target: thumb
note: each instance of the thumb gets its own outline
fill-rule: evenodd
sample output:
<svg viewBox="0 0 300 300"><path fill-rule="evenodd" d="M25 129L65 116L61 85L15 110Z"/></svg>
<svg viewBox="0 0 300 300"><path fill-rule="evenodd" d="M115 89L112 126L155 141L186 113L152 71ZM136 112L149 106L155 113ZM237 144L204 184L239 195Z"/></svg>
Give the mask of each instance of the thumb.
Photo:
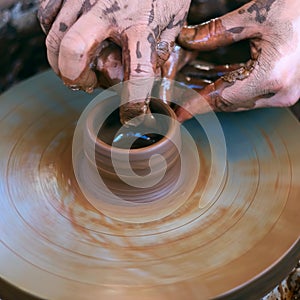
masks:
<svg viewBox="0 0 300 300"><path fill-rule="evenodd" d="M149 27L133 26L124 31L121 38L122 46L122 57L124 69L124 81L121 98L121 102L122 106L120 108L121 120L124 125L131 119L149 112L148 104L154 80L157 59L156 50L156 39L152 31Z"/></svg>
<svg viewBox="0 0 300 300"><path fill-rule="evenodd" d="M253 5L253 1L252 1L241 8L231 12L219 18L214 19L199 25L191 26L187 26L183 28L178 38L178 43L185 48L203 51L213 50L219 47L226 46L241 40L258 36L261 30L260 23L255 21L250 15L251 8Z"/></svg>

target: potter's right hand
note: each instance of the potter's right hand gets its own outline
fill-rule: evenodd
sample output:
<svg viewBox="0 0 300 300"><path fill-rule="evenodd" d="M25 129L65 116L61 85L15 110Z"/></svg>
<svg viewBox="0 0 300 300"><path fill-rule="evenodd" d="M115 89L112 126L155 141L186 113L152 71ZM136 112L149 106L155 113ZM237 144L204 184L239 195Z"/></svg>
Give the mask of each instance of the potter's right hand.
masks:
<svg viewBox="0 0 300 300"><path fill-rule="evenodd" d="M183 26L189 8L190 0L179 0L174 2L167 0L76 0L72 1L54 0L40 0L40 6L38 15L42 27L47 34L46 44L49 63L54 70L62 79L66 85L74 89L80 89L90 92L99 85L96 73L97 64L96 59L101 49L103 40L110 39L122 48L122 62L124 73L124 80L146 79L147 84L141 87L137 82L128 85L125 95L126 101L137 100L143 103L150 93L155 73L157 65L161 65L167 60L174 45L174 41Z"/></svg>
<svg viewBox="0 0 300 300"><path fill-rule="evenodd" d="M204 24L183 28L179 37L179 43L188 49L201 50L210 50L236 42L243 39L250 39L252 59L243 68L232 72L201 90L197 98L188 100L177 112L178 118L181 122L196 114L203 113L212 109L218 111L234 111L271 106L291 106L300 98L300 6L298 0L256 0L248 3L239 9Z"/></svg>

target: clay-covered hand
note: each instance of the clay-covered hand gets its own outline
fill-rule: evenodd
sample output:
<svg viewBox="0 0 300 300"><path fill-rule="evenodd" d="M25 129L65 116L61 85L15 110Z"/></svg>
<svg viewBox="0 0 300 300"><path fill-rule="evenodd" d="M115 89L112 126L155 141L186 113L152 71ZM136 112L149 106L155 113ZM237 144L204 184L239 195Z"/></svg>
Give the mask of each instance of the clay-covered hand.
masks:
<svg viewBox="0 0 300 300"><path fill-rule="evenodd" d="M166 0L59 0L40 0L40 5L38 15L41 25L47 34L46 44L49 63L54 70L62 79L66 85L74 89L81 89L89 92L99 85L97 74L97 58L103 47L103 41L109 39L122 48L122 63L124 71L124 80L133 80L133 83L129 85L122 97L127 101L139 100L140 110L145 108L144 102L151 90L156 67L166 61L174 45L174 41L185 21L191 0L180 0L173 2ZM135 79L146 79L139 81L134 82ZM132 109L135 109L136 102Z"/></svg>
<svg viewBox="0 0 300 300"><path fill-rule="evenodd" d="M216 111L236 111L262 107L289 106L297 102L300 96L300 6L298 0L256 0L248 3L237 10L203 24L183 28L179 37L179 43L188 49L211 50L221 46L228 45L243 39L250 39L251 60L247 62L245 66L224 76L201 90L197 98L189 99L182 107L177 110L178 120L183 121L198 113L204 113L212 109Z"/></svg>

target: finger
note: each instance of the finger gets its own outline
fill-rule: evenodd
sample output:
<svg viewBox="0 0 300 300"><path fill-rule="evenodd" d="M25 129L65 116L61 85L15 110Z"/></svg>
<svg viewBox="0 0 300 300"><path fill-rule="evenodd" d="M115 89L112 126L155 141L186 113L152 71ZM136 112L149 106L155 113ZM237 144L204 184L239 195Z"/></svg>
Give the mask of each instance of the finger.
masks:
<svg viewBox="0 0 300 300"><path fill-rule="evenodd" d="M183 122L193 117L194 115L207 113L213 111L219 112L220 111L234 111L241 110L241 106L244 110L253 108L254 106L251 101L251 106L246 100L243 104L224 98L222 94L224 90L230 86L230 84L222 79L218 79L217 81L206 86L202 89L198 90L198 94L193 93L183 105L177 107L175 112L177 116L178 122Z"/></svg>
<svg viewBox="0 0 300 300"><path fill-rule="evenodd" d="M249 61L245 67L230 73L222 77L221 80L225 81L229 86L219 93L223 100L219 102L227 103L227 107L224 106L214 107L215 110L224 111L237 111L265 107L283 107L294 105L299 98L300 92L299 85L294 84L293 76L289 77L290 76L285 77L277 73L276 69L280 64L276 65L272 68L265 67L271 65L270 58L266 58L264 54L262 54L257 61Z"/></svg>
<svg viewBox="0 0 300 300"><path fill-rule="evenodd" d="M157 58L156 51L156 39L151 29L147 27L146 28L142 28L135 26L128 29L124 31L121 38L123 58L124 70L124 79L128 80L154 76L155 71L156 67Z"/></svg>
<svg viewBox="0 0 300 300"><path fill-rule="evenodd" d="M185 22L187 16L188 6L189 2L186 2L182 8L180 8L178 14L173 16L165 29L162 33L160 37L160 42L157 47L158 65L161 65L161 76L163 77L159 92L160 99L164 102L169 104L173 101L174 85L174 80L177 74L181 69L186 64L193 59L197 57L197 53L195 52L185 50L177 44L174 48L174 42L180 31Z"/></svg>
<svg viewBox="0 0 300 300"><path fill-rule="evenodd" d="M180 122L182 122L190 118L194 115L199 114L206 113L210 111L235 111L241 109L249 109L254 107L252 94L256 91L254 89L250 95L248 89L241 89L241 86L235 96L228 97L224 96L226 89L233 89L237 91L237 87L244 79L243 86L252 85L255 78L252 72L255 67L254 62L250 61L246 66L227 74L216 81L208 85L198 92L198 95L193 94L182 106L177 109L176 113ZM258 87L255 82L255 87Z"/></svg>
<svg viewBox="0 0 300 300"><path fill-rule="evenodd" d="M175 110L176 115L179 122L183 122L187 120L192 118L193 116L199 114L203 114L212 111L211 98L216 97L216 93L213 92L219 90L217 88L222 89L217 82L209 85L204 88L204 89L199 91L199 93L187 91L181 98L186 99L184 103L177 106ZM204 94L205 96L201 95Z"/></svg>
<svg viewBox="0 0 300 300"><path fill-rule="evenodd" d="M261 24L251 17L252 12L251 8L254 2L252 1L239 9L231 12L219 18L213 19L208 22L199 25L183 27L178 39L179 44L188 49L194 49L202 51L213 50L219 47L228 45L240 40L262 35L260 34L261 28Z"/></svg>
<svg viewBox="0 0 300 300"><path fill-rule="evenodd" d="M189 91L195 90L197 93L201 93L201 90L212 83L212 81L217 80L220 76L224 76L231 72L241 68L246 65L242 63L240 64L220 65L216 65L199 61L194 61L193 63L185 66L181 71L176 74L176 80L180 82L191 89ZM180 107L183 103L180 99L191 99L196 96L195 92L190 93L190 98L186 92L183 96L179 97L177 90L174 94L176 98L176 104ZM199 112L203 111L203 107L201 110L199 107ZM200 95L195 98L200 99ZM210 86L212 87L216 86L216 84ZM205 92L210 95L210 93Z"/></svg>
<svg viewBox="0 0 300 300"><path fill-rule="evenodd" d="M153 85L156 68L157 59L156 50L156 41L153 31L148 27L139 27L135 26L125 30L121 38L122 46L122 51L124 71L124 80L127 81L122 91L122 104L120 114L122 123L126 124L131 118L145 114L148 110L148 98L151 93L151 90Z"/></svg>
<svg viewBox="0 0 300 300"><path fill-rule="evenodd" d="M268 94L262 95L256 99L254 108L275 107L289 107L295 105L299 100L300 94L300 90L298 86L296 87L287 89L283 89L283 90L276 93L272 92Z"/></svg>
<svg viewBox="0 0 300 300"><path fill-rule="evenodd" d="M172 7L169 8L169 10L175 10L173 15L169 17L168 24L163 28L162 32L157 34L158 39L157 50L157 60L158 66L162 66L169 58L170 55L173 51L175 44L175 40L179 34L184 24L186 24L186 18L187 18L190 1L185 1L183 2L171 5ZM166 4L166 9L168 8L168 4ZM176 52L179 52L178 48ZM178 8L177 4L179 4ZM179 51L182 52L184 51Z"/></svg>
<svg viewBox="0 0 300 300"><path fill-rule="evenodd" d="M192 117L192 115L205 113L211 110L231 112L251 109L264 106L272 100L275 107L274 98L276 95L282 88L281 82L262 72L261 67L262 61L261 57L258 62L254 61L249 61L245 66L222 77L213 83L200 90L198 95L192 97L185 103L181 107L177 109L176 113L178 117L178 120L182 122Z"/></svg>
<svg viewBox="0 0 300 300"><path fill-rule="evenodd" d="M48 33L63 3L63 0L40 0L39 3L38 13L37 16L44 33Z"/></svg>
<svg viewBox="0 0 300 300"><path fill-rule="evenodd" d="M50 65L57 74L59 73L58 64L59 48L62 40L64 36L70 27L77 21L78 13L81 9L82 1L66 1L64 5L61 9L48 34L46 40L47 54L48 60Z"/></svg>
<svg viewBox="0 0 300 300"><path fill-rule="evenodd" d="M75 24L71 27L62 40L59 51L58 66L61 77L66 85L75 89L81 89L90 92L97 86L97 80L95 72L91 68L94 61L98 55L101 49L101 42L107 38L110 33L110 29L106 20L102 16L101 18L90 11L90 12L81 16Z"/></svg>

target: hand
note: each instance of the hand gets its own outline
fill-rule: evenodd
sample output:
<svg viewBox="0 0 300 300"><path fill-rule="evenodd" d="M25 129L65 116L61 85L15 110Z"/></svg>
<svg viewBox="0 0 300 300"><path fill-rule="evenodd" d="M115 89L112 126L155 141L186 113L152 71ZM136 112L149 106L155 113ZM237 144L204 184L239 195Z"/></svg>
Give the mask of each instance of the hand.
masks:
<svg viewBox="0 0 300 300"><path fill-rule="evenodd" d="M189 8L190 0L179 0L174 2L158 0L77 0L72 1L54 0L41 0L38 16L43 29L48 34L46 41L48 59L51 66L62 79L66 85L74 89L80 89L90 92L101 84L97 76L97 58L103 47L103 41L110 39L122 48L123 80L146 79L145 81L138 81L128 85L122 96L123 102L134 101L134 105L127 103L130 110L144 111L147 97L150 93L157 65L162 65L168 58L173 48L175 39L183 25Z"/></svg>
<svg viewBox="0 0 300 300"><path fill-rule="evenodd" d="M263 107L290 106L296 103L300 96L300 6L298 0L258 0L250 2L239 9L204 24L182 28L178 41L184 48L199 50L212 50L220 46L228 45L243 39L250 39L251 60L247 62L245 66L222 77L199 92L199 96L193 99L189 99L183 106L177 110L178 120L183 121L190 118L195 114L204 113L212 109L216 111L237 111Z"/></svg>

